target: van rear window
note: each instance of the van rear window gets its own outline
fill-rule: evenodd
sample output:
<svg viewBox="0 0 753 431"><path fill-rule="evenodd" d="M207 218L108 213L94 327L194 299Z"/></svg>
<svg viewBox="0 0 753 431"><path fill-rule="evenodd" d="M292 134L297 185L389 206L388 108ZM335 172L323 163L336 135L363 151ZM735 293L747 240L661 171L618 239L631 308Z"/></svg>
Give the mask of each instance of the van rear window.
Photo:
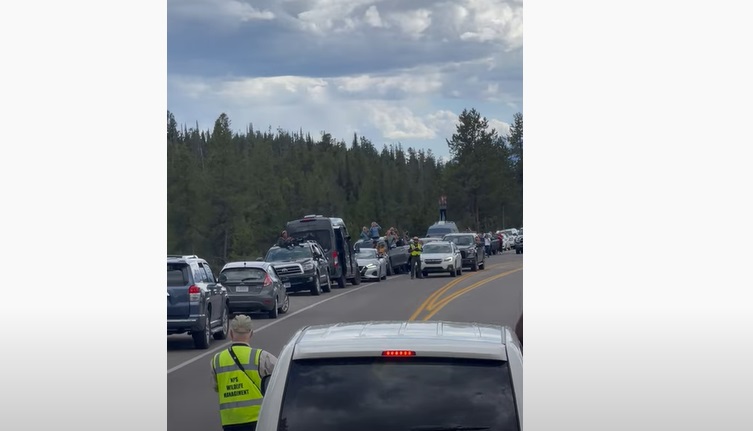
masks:
<svg viewBox="0 0 753 431"><path fill-rule="evenodd" d="M519 426L508 363L500 361L447 358L378 358L348 358L303 360L293 361L290 367L280 415L278 431L367 431L436 429L446 427L473 427L480 430L499 431L519 431Z"/></svg>
<svg viewBox="0 0 753 431"><path fill-rule="evenodd" d="M326 252L330 251L332 246L331 240L332 232L331 230L294 230L289 227L288 232L289 235L295 238L306 240L313 240L317 242Z"/></svg>

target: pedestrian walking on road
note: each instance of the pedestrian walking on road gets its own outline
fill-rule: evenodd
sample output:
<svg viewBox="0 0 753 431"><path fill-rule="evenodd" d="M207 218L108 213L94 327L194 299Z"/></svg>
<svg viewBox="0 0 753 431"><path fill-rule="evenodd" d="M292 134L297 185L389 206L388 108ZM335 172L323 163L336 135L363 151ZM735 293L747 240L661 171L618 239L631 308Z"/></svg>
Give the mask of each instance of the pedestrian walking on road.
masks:
<svg viewBox="0 0 753 431"><path fill-rule="evenodd" d="M245 315L238 315L230 322L229 335L233 344L227 349L216 354L211 361L211 369L213 389L218 393L221 423L224 431L255 431L263 395L263 379L271 375L277 362L277 358L269 352L250 346L250 340L253 334L253 325L250 317Z"/></svg>

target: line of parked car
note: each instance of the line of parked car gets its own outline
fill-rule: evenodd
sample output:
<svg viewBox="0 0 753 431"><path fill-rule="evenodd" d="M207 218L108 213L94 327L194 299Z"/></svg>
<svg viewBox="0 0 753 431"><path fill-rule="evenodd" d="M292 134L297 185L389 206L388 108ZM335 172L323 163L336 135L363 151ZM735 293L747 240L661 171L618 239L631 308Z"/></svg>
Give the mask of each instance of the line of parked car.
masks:
<svg viewBox="0 0 753 431"><path fill-rule="evenodd" d="M272 246L264 256L251 261L228 262L216 275L205 259L195 255L167 255L167 335L190 333L196 348L207 349L212 339L221 340L227 338L229 321L234 313L265 313L272 319L290 310L289 293L306 292L316 296L331 291L332 287L345 288L347 284L358 285L363 280L382 281L391 275L409 271L409 245L391 248L385 256L379 256L372 241L359 241L351 246L350 237L343 219L318 215L308 215L300 219L288 222L285 229L293 240L287 243ZM465 266L473 271L485 268L484 245L477 242L475 233L459 232L453 222L441 222L430 227L423 241L422 270L424 276L434 273L448 273L452 276L460 275ZM522 253L522 233L520 247Z"/></svg>

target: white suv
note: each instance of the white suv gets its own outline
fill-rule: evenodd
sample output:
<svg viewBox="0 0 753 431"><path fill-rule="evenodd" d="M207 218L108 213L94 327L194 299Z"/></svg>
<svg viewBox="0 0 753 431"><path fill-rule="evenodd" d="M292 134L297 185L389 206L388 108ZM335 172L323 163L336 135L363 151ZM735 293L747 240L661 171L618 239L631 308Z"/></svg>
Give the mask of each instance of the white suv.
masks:
<svg viewBox="0 0 753 431"><path fill-rule="evenodd" d="M344 323L305 327L297 332L282 350L277 364L266 389L257 427L257 431L346 431L423 430L440 431L460 429L498 431L518 431L523 429L522 381L523 377L522 351L513 330L507 327L487 324L434 321L375 321L370 322Z"/></svg>

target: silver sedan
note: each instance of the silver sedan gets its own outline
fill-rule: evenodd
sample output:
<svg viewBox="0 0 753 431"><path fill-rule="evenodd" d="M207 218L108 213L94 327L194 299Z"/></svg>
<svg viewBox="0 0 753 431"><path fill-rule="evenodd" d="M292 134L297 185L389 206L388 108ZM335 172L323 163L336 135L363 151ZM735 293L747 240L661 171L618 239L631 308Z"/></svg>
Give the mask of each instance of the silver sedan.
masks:
<svg viewBox="0 0 753 431"><path fill-rule="evenodd" d="M378 255L376 249L363 247L356 253L356 257L361 275L362 279L376 280L378 282L387 278L389 261L384 257Z"/></svg>

